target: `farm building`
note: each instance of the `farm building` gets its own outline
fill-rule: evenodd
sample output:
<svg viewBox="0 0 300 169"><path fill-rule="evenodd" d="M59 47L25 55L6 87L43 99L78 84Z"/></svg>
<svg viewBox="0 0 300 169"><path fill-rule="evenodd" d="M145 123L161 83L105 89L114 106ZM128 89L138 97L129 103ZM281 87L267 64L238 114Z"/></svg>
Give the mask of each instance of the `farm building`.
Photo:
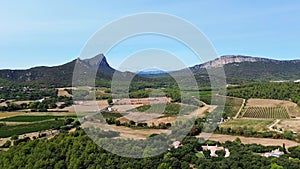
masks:
<svg viewBox="0 0 300 169"><path fill-rule="evenodd" d="M230 155L230 151L227 149L222 148L224 147L218 147L217 145L215 146L211 146L205 145L207 146L202 146L202 149L205 150L210 150L211 153L210 154L211 157L218 157L218 154L217 156L216 151L218 151L225 150L226 154L225 153L225 157L229 157Z"/></svg>
<svg viewBox="0 0 300 169"><path fill-rule="evenodd" d="M278 149L275 150L271 151L273 152L270 152L262 154L262 156L267 157L274 157L279 158L282 154L283 156L284 152L282 152Z"/></svg>
<svg viewBox="0 0 300 169"><path fill-rule="evenodd" d="M42 99L36 100L36 102L42 102L46 99L44 98Z"/></svg>
<svg viewBox="0 0 300 169"><path fill-rule="evenodd" d="M181 142L179 141L174 141L176 142L172 142L174 143L172 144L175 149L176 149L182 146Z"/></svg>
<svg viewBox="0 0 300 169"><path fill-rule="evenodd" d="M293 82L297 83L300 83L300 79L296 80Z"/></svg>

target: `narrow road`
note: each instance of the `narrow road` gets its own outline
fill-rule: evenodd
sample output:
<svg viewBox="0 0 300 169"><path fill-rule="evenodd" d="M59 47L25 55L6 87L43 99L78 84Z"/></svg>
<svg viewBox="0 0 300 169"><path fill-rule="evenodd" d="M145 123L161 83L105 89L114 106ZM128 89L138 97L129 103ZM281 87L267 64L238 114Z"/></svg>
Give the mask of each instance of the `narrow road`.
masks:
<svg viewBox="0 0 300 169"><path fill-rule="evenodd" d="M274 126L278 124L281 120L280 119L276 119L272 124L268 126L268 129L271 131L279 132L280 133L284 133L281 131L279 131L275 129L273 129Z"/></svg>
<svg viewBox="0 0 300 169"><path fill-rule="evenodd" d="M242 110L245 105L245 101L247 100L243 99L243 102L240 108L235 117L233 117L234 119L238 118L238 117Z"/></svg>
<svg viewBox="0 0 300 169"><path fill-rule="evenodd" d="M227 141L234 141L237 137L240 138L243 144L260 144L264 146L282 146L284 143L286 146L286 148L297 146L299 146L300 144L294 141L289 140L285 139L281 139L263 138L248 137L240 136L236 136L220 134L212 134L208 133L208 140L217 141L224 143ZM201 137L201 134L195 137L199 138ZM206 133L201 133L204 134Z"/></svg>

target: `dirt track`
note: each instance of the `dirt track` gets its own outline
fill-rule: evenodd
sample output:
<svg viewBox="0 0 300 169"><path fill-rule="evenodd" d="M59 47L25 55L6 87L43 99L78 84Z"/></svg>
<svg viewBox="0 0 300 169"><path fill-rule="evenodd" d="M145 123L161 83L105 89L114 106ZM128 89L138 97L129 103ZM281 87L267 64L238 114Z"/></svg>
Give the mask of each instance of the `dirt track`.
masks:
<svg viewBox="0 0 300 169"><path fill-rule="evenodd" d="M238 137L240 138L243 144L255 144L253 143L260 144L266 146L282 146L284 143L286 147L287 148L292 147L300 145L300 143L295 142L290 140L282 139L261 138L247 137L239 136L235 136L218 134L212 134L209 138L209 140L216 141L223 143L227 141L233 141ZM201 136L197 136L198 138Z"/></svg>

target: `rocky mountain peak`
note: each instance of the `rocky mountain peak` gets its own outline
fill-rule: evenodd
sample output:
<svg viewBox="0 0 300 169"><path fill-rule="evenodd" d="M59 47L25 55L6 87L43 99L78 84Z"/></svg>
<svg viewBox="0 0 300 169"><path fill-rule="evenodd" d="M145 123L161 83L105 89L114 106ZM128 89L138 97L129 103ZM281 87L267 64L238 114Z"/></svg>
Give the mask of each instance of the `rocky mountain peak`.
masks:
<svg viewBox="0 0 300 169"><path fill-rule="evenodd" d="M205 68L205 69L210 68L214 68L221 67L227 64L235 63L250 62L261 62L274 63L291 62L296 63L300 62L300 60L285 61L281 61L272 59L264 58L253 57L240 55L223 55L225 56L221 56L221 57L211 61L207 62L203 64L197 65L192 68L196 69L200 69Z"/></svg>
<svg viewBox="0 0 300 169"><path fill-rule="evenodd" d="M109 65L106 58L103 54L99 54L95 56L95 57L87 59L81 60L90 66L92 67L105 66L109 67Z"/></svg>

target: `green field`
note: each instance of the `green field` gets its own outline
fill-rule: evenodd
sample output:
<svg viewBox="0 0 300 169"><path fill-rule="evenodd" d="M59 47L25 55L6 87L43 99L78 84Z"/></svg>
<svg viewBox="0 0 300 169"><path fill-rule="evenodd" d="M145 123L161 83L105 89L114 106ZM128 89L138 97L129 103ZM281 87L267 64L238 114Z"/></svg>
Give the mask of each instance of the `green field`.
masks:
<svg viewBox="0 0 300 169"><path fill-rule="evenodd" d="M156 113L160 113L163 111L164 116L169 116L176 115L180 112L183 114L188 114L196 110L197 108L196 106L186 105L182 105L174 103L169 103L167 104L161 104L145 105L138 107L135 109L130 110L128 111L139 112Z"/></svg>
<svg viewBox="0 0 300 169"><path fill-rule="evenodd" d="M13 135L19 135L28 133L41 131L51 129L53 129L64 125L65 121L66 120L49 120L51 121L47 121L35 123L29 124L13 125L9 125L1 126L0 129L0 138L4 138L9 137Z"/></svg>
<svg viewBox="0 0 300 169"><path fill-rule="evenodd" d="M217 105L219 105L219 109L223 109L224 112L230 117L234 117L237 113L242 105L243 101L243 99L241 98L227 97L215 95L214 96L213 98L211 95L204 95L199 99L207 104L211 105L213 103ZM222 105L225 101L225 105L223 107ZM225 99L227 100L224 100Z"/></svg>
<svg viewBox="0 0 300 169"><path fill-rule="evenodd" d="M124 115L126 114L123 114L123 115L117 112L113 112L103 111L102 113L101 111L101 116L102 114L103 118L119 118L123 116Z"/></svg>
<svg viewBox="0 0 300 169"><path fill-rule="evenodd" d="M77 118L77 116L52 116L48 115L46 116L18 116L10 117L2 119L0 119L0 121L7 122L35 122L54 119L58 118L56 119L67 118Z"/></svg>
<svg viewBox="0 0 300 169"><path fill-rule="evenodd" d="M267 125L271 124L274 121L272 120L258 120L252 119L254 120L244 119L234 119L221 124L220 127L222 127L229 128L227 127L234 128L242 127L252 128L257 131L266 130L267 130Z"/></svg>
<svg viewBox="0 0 300 169"><path fill-rule="evenodd" d="M289 117L289 115L287 111L284 107L248 107L245 112L243 116L243 117L250 118L260 118L277 119L288 119Z"/></svg>
<svg viewBox="0 0 300 169"><path fill-rule="evenodd" d="M198 97L210 95L213 93L210 91L198 91L200 92L196 91L194 92L187 92L187 95L190 96Z"/></svg>

